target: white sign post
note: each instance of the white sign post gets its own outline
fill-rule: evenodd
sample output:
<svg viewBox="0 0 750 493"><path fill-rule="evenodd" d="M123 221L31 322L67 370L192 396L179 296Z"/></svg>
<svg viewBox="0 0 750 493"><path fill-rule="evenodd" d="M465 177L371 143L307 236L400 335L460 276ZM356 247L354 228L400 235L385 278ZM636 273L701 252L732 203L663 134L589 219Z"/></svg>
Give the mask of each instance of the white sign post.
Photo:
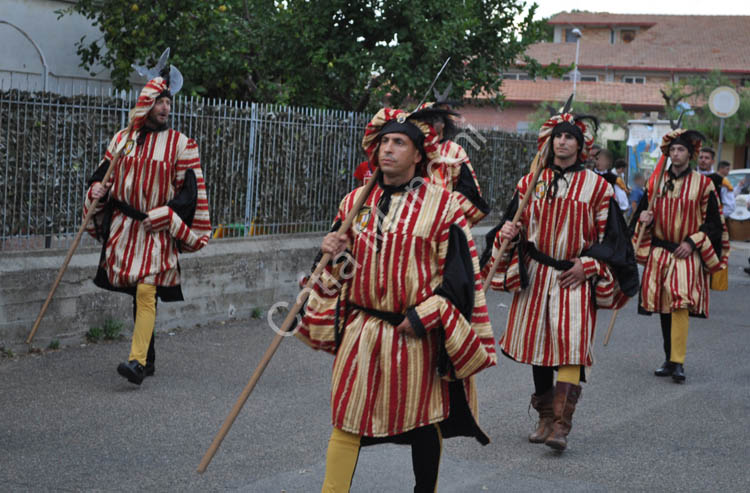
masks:
<svg viewBox="0 0 750 493"><path fill-rule="evenodd" d="M713 90L709 97L708 103L710 111L716 116L720 118L720 129L716 165L721 161L721 157L723 140L723 134L725 119L734 115L739 108L740 102L740 98L738 94L733 88L726 86L720 86Z"/></svg>

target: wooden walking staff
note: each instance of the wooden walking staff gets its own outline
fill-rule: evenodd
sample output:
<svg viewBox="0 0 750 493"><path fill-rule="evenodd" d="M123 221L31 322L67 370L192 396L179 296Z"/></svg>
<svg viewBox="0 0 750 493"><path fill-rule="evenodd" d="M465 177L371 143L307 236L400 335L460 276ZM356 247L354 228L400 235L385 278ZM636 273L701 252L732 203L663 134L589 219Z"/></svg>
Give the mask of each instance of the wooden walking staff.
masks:
<svg viewBox="0 0 750 493"><path fill-rule="evenodd" d="M332 260L332 255L327 253L321 259L303 289L298 296L295 304L287 315L280 329L263 356L259 364L231 410L197 468L197 472L202 474L207 468L229 430L283 339L285 338L297 315L301 310L310 293L326 266ZM378 179L381 172L379 166L373 175L360 193L348 215L338 229L336 234L343 234L348 232L354 220Z"/></svg>
<svg viewBox="0 0 750 493"><path fill-rule="evenodd" d="M94 214L100 199L95 199L84 218L82 223L67 254L48 295L38 315L29 335L26 340L27 345L31 343L36 332L56 291L87 226ZM120 148L117 149L101 182L105 184L108 182L110 176L118 162L123 150L131 139L131 133L133 128L134 120L131 120L126 129L125 134L128 137Z"/></svg>
<svg viewBox="0 0 750 493"><path fill-rule="evenodd" d="M520 203L512 220L513 224L517 223L520 219L536 187L536 184L544 166L544 159L547 155L548 145L549 139L545 143L542 150L536 154L530 168L534 169L534 173L527 189L527 192ZM493 262L483 285L483 291L486 293L490 286L495 273L509 245L510 241L503 238L498 253Z"/></svg>
<svg viewBox="0 0 750 493"><path fill-rule="evenodd" d="M657 166L661 166L658 177L652 189L652 194L649 200L646 212L652 211L654 206L656 197L661 186L662 180L666 170L667 169L666 156L663 154ZM604 346L607 346L612 333L619 309L615 309L612 314L607 333L604 342ZM644 225L639 223L640 227L638 236L634 245L636 256L641 244L646 228Z"/></svg>

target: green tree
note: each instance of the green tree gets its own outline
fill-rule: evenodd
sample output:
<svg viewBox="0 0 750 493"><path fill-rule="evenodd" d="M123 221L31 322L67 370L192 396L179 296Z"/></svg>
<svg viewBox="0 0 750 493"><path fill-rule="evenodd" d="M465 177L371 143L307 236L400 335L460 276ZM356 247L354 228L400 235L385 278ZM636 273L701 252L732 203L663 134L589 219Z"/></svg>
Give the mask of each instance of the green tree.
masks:
<svg viewBox="0 0 750 493"><path fill-rule="evenodd" d="M170 61L180 69L185 78L185 91L204 96L245 97L255 89L251 63L257 51L257 40L251 35L254 18L247 15L242 1L219 2L196 0L169 1L99 0L80 0L70 7L57 12L59 17L76 12L93 21L102 33L102 38L91 40L84 36L76 44L82 67L90 71L97 63L109 69L115 86L119 89L129 89L128 79L132 72L131 63L153 65L164 48L171 47Z"/></svg>
<svg viewBox="0 0 750 493"><path fill-rule="evenodd" d="M726 76L715 70L706 76L696 76L684 79L665 88L662 93L665 100L667 117L676 120L679 116L680 110L677 103L687 103L691 105L692 115L686 114L683 118L683 127L698 130L711 140L718 141L720 125L720 119L713 115L710 110L707 102L712 91L719 86L736 86ZM723 138L725 142L743 145L746 141L750 127L750 86L739 89L740 103L738 111L732 117L725 119L725 124Z"/></svg>
<svg viewBox="0 0 750 493"><path fill-rule="evenodd" d="M110 69L117 87L126 87L131 63L149 63L168 45L172 50L172 60L185 76L187 90L200 95L247 98L258 101L355 110L373 109L384 101L394 106L420 99L445 57L453 57L438 86L441 90L452 81L452 98L492 93L494 103L502 103L499 74L520 62L532 76L550 71L524 55L527 46L545 38L546 22L534 20L536 4L526 10L525 0L367 0L282 0L228 0L221 2L191 0L150 2L81 0L65 11L76 11L93 20L103 33L101 40L81 39L77 47L83 66L89 69L97 62Z"/></svg>

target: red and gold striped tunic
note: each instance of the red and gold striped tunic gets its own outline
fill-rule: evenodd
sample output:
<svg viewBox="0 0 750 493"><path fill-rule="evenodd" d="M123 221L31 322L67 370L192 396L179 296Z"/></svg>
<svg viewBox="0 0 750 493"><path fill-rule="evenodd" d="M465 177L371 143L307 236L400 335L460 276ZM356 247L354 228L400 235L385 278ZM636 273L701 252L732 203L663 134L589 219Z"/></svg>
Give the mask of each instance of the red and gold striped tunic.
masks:
<svg viewBox="0 0 750 493"><path fill-rule="evenodd" d="M647 312L670 313L675 310L687 308L692 315L708 316L710 275L726 268L730 249L727 229L724 223L715 189L711 179L687 168L686 172L677 177L671 174L671 169L667 172L654 205L654 221L646 230L641 244L636 253L637 261L645 265L642 279L640 296L642 309ZM676 259L667 247L653 245L654 238L663 242L677 244L687 240L695 246L691 255L684 259ZM651 191L647 191L641 203L647 202ZM635 243L640 226L639 222L633 238ZM721 251L717 256L718 245Z"/></svg>
<svg viewBox="0 0 750 493"><path fill-rule="evenodd" d="M462 146L450 140L445 140L438 145L441 159L429 164L427 171L428 180L433 183L451 192L459 203L470 225L473 226L480 222L489 212L489 207L481 197L481 192L476 175L468 156Z"/></svg>
<svg viewBox="0 0 750 493"><path fill-rule="evenodd" d="M514 292L505 334L500 338L500 346L504 353L519 362L542 366L577 365L591 366L593 362L592 350L596 320L596 308L619 308L627 301L608 265L593 258L580 255L604 237L613 191L607 181L595 173L577 165L577 170L567 171L558 179L556 196L550 197L550 187L556 172L547 167L542 171L532 196L521 217L523 243L532 242L538 251L555 260L572 260L580 257L587 280L575 288L560 288L559 277L563 272L529 257L519 258L518 244L509 250L500 264L491 283L493 289ZM527 193L532 176L528 174L520 180L517 189L519 203ZM499 251L501 241L499 231L493 246L492 260L486 265L491 265ZM519 262L523 262L528 275L528 287L523 288Z"/></svg>
<svg viewBox="0 0 750 493"><path fill-rule="evenodd" d="M474 419L478 410L474 374L497 363L493 337L479 275L477 254L466 219L458 203L449 192L430 184L421 184L412 188L385 189L379 182L372 190L349 233L350 261L329 266L324 279L311 294L297 336L313 348L335 353L331 393L332 426L352 433L375 437L391 436L446 419L451 413L450 382L438 373L439 352L443 345ZM424 332L421 338L398 333L392 324L371 313L375 310L408 317ZM470 297L468 319L447 293L446 282L457 282L464 273ZM345 197L340 206L337 219L343 221L363 188L358 188ZM338 300L349 308L341 312L343 331L337 348L335 323ZM447 268L453 273L451 280L444 277ZM349 279L341 286L334 279Z"/></svg>
<svg viewBox="0 0 750 493"><path fill-rule="evenodd" d="M107 148L106 159L111 161L117 147L125 146L112 174L112 187L107 198L114 199L148 215L154 232L146 232L142 222L127 215L117 208L113 208L108 239L105 246L104 266L109 284L116 288L131 287L143 283L166 287L178 286L180 282L178 263L178 243L183 251L197 251L207 244L211 229L206 191L200 164L198 147L195 141L174 130L170 129L140 135L143 129L135 131L131 141L121 130L114 137ZM197 185L197 205L192 223L189 227L167 204L181 190L187 170L194 172ZM94 202L89 187L84 206L84 215ZM107 200L98 203L97 214L101 213L107 204ZM89 233L96 237L95 223L91 222L88 227ZM139 137L144 137L141 144L137 144Z"/></svg>

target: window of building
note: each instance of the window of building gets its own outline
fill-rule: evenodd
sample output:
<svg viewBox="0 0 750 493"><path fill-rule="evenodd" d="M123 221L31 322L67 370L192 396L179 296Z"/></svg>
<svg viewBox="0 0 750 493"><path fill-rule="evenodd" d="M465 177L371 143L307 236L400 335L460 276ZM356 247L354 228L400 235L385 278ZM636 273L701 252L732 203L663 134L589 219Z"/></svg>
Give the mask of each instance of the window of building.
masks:
<svg viewBox="0 0 750 493"><path fill-rule="evenodd" d="M502 79L507 80L531 80L530 76L528 74L522 73L511 73L507 74L502 74Z"/></svg>
<svg viewBox="0 0 750 493"><path fill-rule="evenodd" d="M571 32L576 28L568 28L566 29L565 30L565 42L569 42L574 43L577 41L578 37Z"/></svg>
<svg viewBox="0 0 750 493"><path fill-rule="evenodd" d="M625 76L621 79L626 83L639 84L645 84L646 80L645 76Z"/></svg>
<svg viewBox="0 0 750 493"><path fill-rule="evenodd" d="M579 81L594 82L598 82L598 75L581 75L580 74ZM566 75L562 77L563 82L564 81L572 81L572 76L570 75Z"/></svg>
<svg viewBox="0 0 750 493"><path fill-rule="evenodd" d="M629 43L633 41L635 39L636 35L636 31L631 29L627 29L626 31L625 29L620 31L620 40L624 43Z"/></svg>

